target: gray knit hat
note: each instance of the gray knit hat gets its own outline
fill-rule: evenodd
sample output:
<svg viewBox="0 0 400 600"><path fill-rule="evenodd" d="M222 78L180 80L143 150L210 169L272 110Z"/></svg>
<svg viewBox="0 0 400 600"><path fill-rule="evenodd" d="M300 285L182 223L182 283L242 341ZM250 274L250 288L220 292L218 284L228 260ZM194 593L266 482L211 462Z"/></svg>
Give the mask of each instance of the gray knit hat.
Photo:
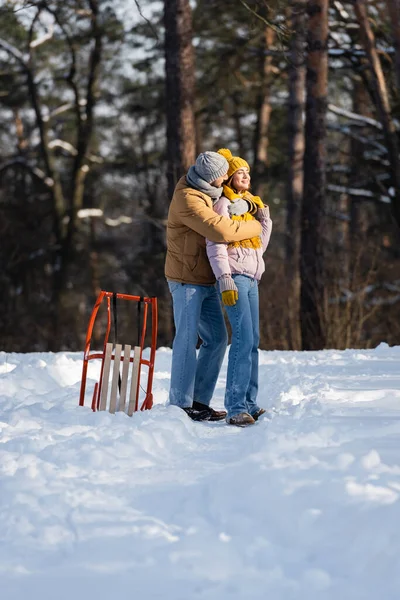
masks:
<svg viewBox="0 0 400 600"><path fill-rule="evenodd" d="M194 168L199 177L200 177L208 183L212 182L223 175L227 174L229 167L228 161L221 155L215 152L207 151L198 155L195 163Z"/></svg>

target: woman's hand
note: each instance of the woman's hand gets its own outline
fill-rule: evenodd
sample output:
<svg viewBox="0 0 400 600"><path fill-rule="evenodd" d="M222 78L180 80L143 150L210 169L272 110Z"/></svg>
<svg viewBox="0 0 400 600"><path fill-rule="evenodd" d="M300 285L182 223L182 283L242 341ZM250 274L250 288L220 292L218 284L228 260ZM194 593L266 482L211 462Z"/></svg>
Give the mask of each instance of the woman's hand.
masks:
<svg viewBox="0 0 400 600"><path fill-rule="evenodd" d="M222 292L222 301L225 306L234 306L236 303L238 299L238 291L232 290L227 290Z"/></svg>
<svg viewBox="0 0 400 600"><path fill-rule="evenodd" d="M259 196L255 196L253 195L249 192L245 192L243 198L254 205L258 208L264 208L265 205Z"/></svg>
<svg viewBox="0 0 400 600"><path fill-rule="evenodd" d="M229 274L224 274L218 281L223 303L226 306L234 306L238 299L238 290L231 275Z"/></svg>

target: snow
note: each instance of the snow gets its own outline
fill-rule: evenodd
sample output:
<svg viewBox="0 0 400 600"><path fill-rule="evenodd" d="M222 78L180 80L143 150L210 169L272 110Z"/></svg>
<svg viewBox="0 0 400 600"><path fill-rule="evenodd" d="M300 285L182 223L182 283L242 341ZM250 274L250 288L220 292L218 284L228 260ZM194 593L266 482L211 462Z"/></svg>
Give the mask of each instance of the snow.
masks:
<svg viewBox="0 0 400 600"><path fill-rule="evenodd" d="M181 410L167 405L171 351L164 347L157 351L154 387L155 407L130 418L124 414L94 413L88 408L99 366L90 364L86 407L78 407L82 353L44 353L18 354L0 353L0 569L2 600L158 599L189 600L265 600L398 600L400 592L399 552L400 488L400 348L383 344L374 350L260 353L260 404L268 408L267 418L244 430L221 423L193 423ZM221 408L227 367L225 360L213 404Z"/></svg>

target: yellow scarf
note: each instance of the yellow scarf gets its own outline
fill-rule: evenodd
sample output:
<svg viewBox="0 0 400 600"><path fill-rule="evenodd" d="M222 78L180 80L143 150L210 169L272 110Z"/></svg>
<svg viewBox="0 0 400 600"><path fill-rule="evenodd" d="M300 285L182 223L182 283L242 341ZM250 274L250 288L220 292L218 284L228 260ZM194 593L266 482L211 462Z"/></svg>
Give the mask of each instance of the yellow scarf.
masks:
<svg viewBox="0 0 400 600"><path fill-rule="evenodd" d="M226 185L223 185L223 194L232 202L241 199L249 200L255 207L264 208L264 205L260 197L254 196L249 192L245 192L241 194L236 192ZM260 235L252 238L243 240L238 242L232 242L227 245L231 248L240 247L257 249L263 247ZM231 220L248 221L253 220L255 217L249 212L247 212L242 215L233 215Z"/></svg>

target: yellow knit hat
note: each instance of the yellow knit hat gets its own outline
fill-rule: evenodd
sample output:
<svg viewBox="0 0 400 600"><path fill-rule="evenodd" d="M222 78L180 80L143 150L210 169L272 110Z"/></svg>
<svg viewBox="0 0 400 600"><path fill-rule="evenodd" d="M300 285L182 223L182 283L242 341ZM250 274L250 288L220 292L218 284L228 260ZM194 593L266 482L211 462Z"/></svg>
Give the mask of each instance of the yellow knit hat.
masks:
<svg viewBox="0 0 400 600"><path fill-rule="evenodd" d="M221 154L228 161L229 165L228 173L227 174L230 178L235 172L241 168L245 167L250 171L249 165L247 161L238 156L233 156L230 150L225 148L218 149L218 154Z"/></svg>

